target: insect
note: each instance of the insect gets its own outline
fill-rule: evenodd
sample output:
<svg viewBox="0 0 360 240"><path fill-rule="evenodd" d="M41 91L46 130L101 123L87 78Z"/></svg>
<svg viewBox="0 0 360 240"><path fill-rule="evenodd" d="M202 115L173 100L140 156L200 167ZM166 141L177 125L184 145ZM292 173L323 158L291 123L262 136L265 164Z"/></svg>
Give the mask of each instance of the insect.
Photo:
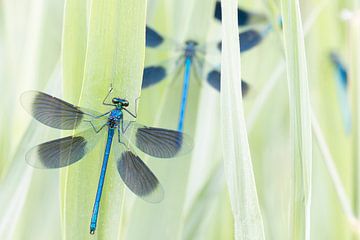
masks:
<svg viewBox="0 0 360 240"><path fill-rule="evenodd" d="M114 144L115 156L117 163L117 169L125 185L135 194L148 202L155 203L163 200L164 192L157 178L145 164L131 149L135 147L148 155L159 158L170 158L190 152L192 146L191 139L181 132L159 128L144 126L133 121L127 121L122 117L125 111L136 120L137 114L136 108L134 113L127 109L129 102L125 99L114 97L110 103L106 101L112 90L111 89L102 103L113 109L103 114L73 105L62 100L39 91L28 91L22 94L21 102L26 111L32 115L38 121L53 128L65 130L77 129L74 135L43 143L30 149L26 154L26 160L32 167L51 169L65 167L77 162L93 149L98 141L104 133L103 129L107 127L107 138L101 171L90 224L90 233L95 234L100 203L113 136L117 134L117 140Z"/></svg>
<svg viewBox="0 0 360 240"><path fill-rule="evenodd" d="M333 52L333 53L330 54L330 58L334 66L336 76L337 90L338 98L340 102L344 126L346 132L349 133L351 129L351 109L349 104L348 95L348 90L349 92L348 85L348 75L347 70L345 65L337 54Z"/></svg>
<svg viewBox="0 0 360 240"><path fill-rule="evenodd" d="M222 46L221 41L212 43L200 44L196 41L191 39L187 40L183 43L179 43L167 37L163 36L150 27L146 25L146 48L170 53L170 58L163 62L156 64L152 64L144 68L143 77L142 88L147 88L156 84L163 80L168 76L175 72L174 80L180 71L184 70L184 74L178 124L178 131L182 131L184 126L184 120L190 82L190 75L193 67L197 80L201 79L203 70L207 64L209 70L206 76L207 83L220 92L220 72L219 63L214 66L205 59L205 55L215 53L219 60ZM249 50L260 44L262 40L268 33L272 26L268 26L262 31L258 31L254 29L249 29L244 31L239 34L240 46L240 51L244 52ZM249 13L239 9L240 12L238 21L241 26L252 23L261 22L266 16ZM218 1L216 5L214 18L221 21L221 9ZM244 97L247 93L250 86L244 81L241 81L241 86Z"/></svg>

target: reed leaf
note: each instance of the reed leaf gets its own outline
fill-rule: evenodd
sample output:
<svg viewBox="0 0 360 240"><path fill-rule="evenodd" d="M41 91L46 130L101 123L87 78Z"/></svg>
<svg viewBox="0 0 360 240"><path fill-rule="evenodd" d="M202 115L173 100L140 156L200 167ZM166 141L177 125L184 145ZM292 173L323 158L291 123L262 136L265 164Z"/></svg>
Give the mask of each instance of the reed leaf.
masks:
<svg viewBox="0 0 360 240"><path fill-rule="evenodd" d="M281 0L281 11L283 18L283 33L285 49L289 95L291 148L291 165L292 177L291 181L292 187L291 191L292 195L290 204L289 227L290 225L289 239L310 239L310 217L311 195L312 154L312 144L310 102L309 95L307 65L305 53L304 37L301 19L299 1Z"/></svg>
<svg viewBox="0 0 360 240"><path fill-rule="evenodd" d="M225 166L225 175L228 187L233 216L234 218L235 239L265 239L263 224L257 197L256 187L253 172L244 114L241 89L238 83L241 78L240 63L240 48L238 38L238 30L236 22L236 18L237 1L222 1L222 46L221 85L220 101L222 134L223 157Z"/></svg>
<svg viewBox="0 0 360 240"><path fill-rule="evenodd" d="M102 101L107 94L111 85L115 89L110 97L121 97L129 100L131 112L135 110L135 99L140 96L140 91L144 58L145 28L145 13L146 5L145 1L114 0L105 2L94 0L90 1L67 1L65 12L63 55L64 89L71 89L68 97L74 100L80 96L79 105L100 111L105 112L106 108L102 105ZM99 176L104 148L104 144L99 144L86 158L79 163L64 170L61 179L62 189L63 221L63 234L65 239L84 239L89 237L89 224ZM123 201L123 192L124 186L117 171L115 159L110 158L100 208L97 230L95 234L95 239L122 239L123 226L121 220L124 216ZM106 138L99 140L105 142Z"/></svg>
<svg viewBox="0 0 360 240"><path fill-rule="evenodd" d="M349 22L349 49L351 49L349 52L350 65L349 70L349 78L353 85L352 91L353 113L352 125L353 133L353 198L353 203L355 214L359 219L360 215L360 190L359 186L360 180L360 176L359 172L360 168L360 130L359 126L360 116L360 99L359 95L360 89L360 72L359 68L360 60L360 48L358 44L360 40L360 23L359 12L355 12Z"/></svg>

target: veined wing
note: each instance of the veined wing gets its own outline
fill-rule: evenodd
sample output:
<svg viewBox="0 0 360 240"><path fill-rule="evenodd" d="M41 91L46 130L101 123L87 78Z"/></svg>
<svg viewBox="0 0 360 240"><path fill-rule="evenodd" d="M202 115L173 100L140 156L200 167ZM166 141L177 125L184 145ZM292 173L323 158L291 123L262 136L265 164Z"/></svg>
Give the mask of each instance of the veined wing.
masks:
<svg viewBox="0 0 360 240"><path fill-rule="evenodd" d="M219 70L211 70L207 75L206 79L209 84L214 88L219 91L220 91L220 81L221 75ZM243 80L241 80L241 84L242 94L244 98L247 94L249 90L249 84Z"/></svg>
<svg viewBox="0 0 360 240"><path fill-rule="evenodd" d="M151 127L149 127L133 122L124 121L124 129L123 136L132 144L145 153L151 156L159 158L171 158L179 156L188 153L192 150L192 142L191 138L187 135L181 132L173 130Z"/></svg>
<svg viewBox="0 0 360 240"><path fill-rule="evenodd" d="M37 120L42 123L46 125L54 128L66 130L70 130L78 128L85 118L92 119L96 116L100 116L100 113L75 106L62 100L42 92L38 91L25 91L21 96L21 103L25 110Z"/></svg>
<svg viewBox="0 0 360 240"><path fill-rule="evenodd" d="M28 164L36 168L59 168L67 166L72 164L78 161L84 157L88 152L92 150L105 131L101 131L100 130L98 134L94 129L91 128L87 130L74 135L75 136L69 136L51 141L43 143L34 147L27 152L25 157Z"/></svg>
<svg viewBox="0 0 360 240"><path fill-rule="evenodd" d="M174 73L177 75L184 66L184 62L185 60L184 56L185 46L180 46L174 41L170 41L172 44L172 51L168 51L171 56L167 59L163 60L159 63L150 62L152 63L144 68L143 75L142 88L146 88L156 84L163 80ZM146 28L146 44L148 48L153 48L160 49L162 45L166 44L168 42L168 38L164 38L153 29L148 26ZM205 50L207 50L208 44L204 45L199 45L195 47L196 55L204 57ZM194 62L194 67L199 78L201 75L201 70L202 66L195 66L197 63ZM219 54L216 43L212 43L208 45ZM150 52L146 54L146 63L148 60L150 53ZM179 47L175 48L176 44Z"/></svg>
<svg viewBox="0 0 360 240"><path fill-rule="evenodd" d="M156 203L161 201L164 196L164 192L162 187L158 179L140 158L133 153L129 148L118 142L114 141L113 145L117 163L117 168L120 175L123 181L126 185L132 192L146 201L152 203Z"/></svg>
<svg viewBox="0 0 360 240"><path fill-rule="evenodd" d="M149 65L144 68L143 75L142 88L146 88L156 84L164 79L171 74L174 70L176 65L176 61L180 56L180 52L175 50L180 50L180 45L176 42L168 38L165 38L149 26L146 26L146 47L152 49L156 49L157 53L162 50L168 54L168 57L160 62L153 62ZM152 52L146 52L146 63L148 60Z"/></svg>

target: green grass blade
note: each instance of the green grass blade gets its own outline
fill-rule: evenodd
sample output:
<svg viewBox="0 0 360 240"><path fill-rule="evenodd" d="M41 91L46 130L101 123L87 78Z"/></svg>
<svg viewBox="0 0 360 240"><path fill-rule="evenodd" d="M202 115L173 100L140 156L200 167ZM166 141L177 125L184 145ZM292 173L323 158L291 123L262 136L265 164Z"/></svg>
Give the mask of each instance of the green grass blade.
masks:
<svg viewBox="0 0 360 240"><path fill-rule="evenodd" d="M58 212L53 206L58 206L58 196L55 191L58 181L56 173L51 175L33 170L25 163L25 152L41 141L45 141L47 137L54 136L45 128L34 122L29 125L31 118L22 108L19 101L19 97L22 92L31 89L45 89L55 92L59 92L55 87L60 81L59 60L61 45L59 40L61 36L62 8L62 1L4 1L0 3L1 7L0 61L1 89L0 106L2 110L0 116L0 169L0 239L9 239L14 240L31 239L60 239L59 235ZM50 196L44 194L44 189L49 189Z"/></svg>
<svg viewBox="0 0 360 240"><path fill-rule="evenodd" d="M317 118L312 111L312 126L313 132L315 136L320 150L323 156L323 159L330 176L333 184L341 205L343 212L351 225L354 227L360 227L359 221L354 214L348 197L345 190L344 186L341 180L334 161L321 129L318 122Z"/></svg>
<svg viewBox="0 0 360 240"><path fill-rule="evenodd" d="M292 196L290 206L290 239L310 239L310 215L311 193L312 152L312 142L309 91L308 86L307 65L305 53L304 38L301 19L299 1L297 0L281 0L281 11L283 18L283 32L285 47L289 93L291 147L292 175L291 183L292 185Z"/></svg>
<svg viewBox="0 0 360 240"><path fill-rule="evenodd" d="M98 110L103 112L109 109L102 107L102 101L106 95L110 86L114 87L113 93L110 97L120 97L127 98L131 104L129 108L133 113L135 100L140 94L144 56L145 38L145 13L146 1L114 0L105 2L97 0L92 0L89 5L88 1L68 2L65 14L64 40L72 38L72 42L64 42L63 54L64 70L64 90L70 89L69 93L74 95L67 97L75 100L77 94L81 91L79 105ZM89 239L89 225L101 167L104 148L104 144L99 144L86 158L79 163L64 170L61 182L63 189L63 235L65 239ZM111 156L109 161L101 203L97 229L95 235L95 239L120 239L122 229L121 220L123 212L121 208L122 204L124 186L117 171L115 159ZM89 11L89 17L85 19L87 7ZM76 14L77 9L81 9L81 14ZM104 137L100 142L106 142ZM113 148L117 147L114 141Z"/></svg>
<svg viewBox="0 0 360 240"><path fill-rule="evenodd" d="M64 7L63 33L62 40L62 57L63 77L66 88L64 92L64 97L70 102L78 102L80 95L79 89L82 89L87 41L87 36L88 14L86 9L89 8L87 0L66 0Z"/></svg>
<svg viewBox="0 0 360 240"><path fill-rule="evenodd" d="M350 57L349 77L352 84L353 107L353 111L352 128L354 132L353 135L353 197L353 201L355 214L359 219L360 215L360 162L360 129L359 125L360 117L360 95L359 97L360 89L360 72L359 68L360 60L360 47L358 46L360 39L360 23L359 16L357 11L349 21L349 40L350 44L349 48Z"/></svg>
<svg viewBox="0 0 360 240"><path fill-rule="evenodd" d="M261 213L259 207L257 194L247 135L246 125L244 115L243 104L241 90L238 86L241 78L240 63L240 56L238 36L238 30L236 22L236 15L237 1L222 1L222 42L221 87L220 99L221 115L223 134L222 139L223 155L225 167L225 171L233 214L235 227L235 239L264 239L264 231Z"/></svg>

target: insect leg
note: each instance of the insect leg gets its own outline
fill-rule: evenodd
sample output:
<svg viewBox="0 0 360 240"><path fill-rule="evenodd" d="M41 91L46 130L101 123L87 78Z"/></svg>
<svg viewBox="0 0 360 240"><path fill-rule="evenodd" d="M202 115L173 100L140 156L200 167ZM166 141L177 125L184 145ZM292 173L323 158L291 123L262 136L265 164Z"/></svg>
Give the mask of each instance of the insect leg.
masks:
<svg viewBox="0 0 360 240"><path fill-rule="evenodd" d="M97 128L93 125L92 121L87 121L85 122L89 122L95 132L98 133L107 125L106 123L103 125L98 129L95 129Z"/></svg>
<svg viewBox="0 0 360 240"><path fill-rule="evenodd" d="M120 131L120 127L118 127L118 141L119 143L124 145L125 147L126 149L127 147L125 143L121 141L121 139L120 135L121 135Z"/></svg>
<svg viewBox="0 0 360 240"><path fill-rule="evenodd" d="M110 106L114 106L114 104L108 103L106 103L106 101L109 96L113 90L112 84L111 83L109 91L108 92L108 93L104 99L102 104L105 105Z"/></svg>

